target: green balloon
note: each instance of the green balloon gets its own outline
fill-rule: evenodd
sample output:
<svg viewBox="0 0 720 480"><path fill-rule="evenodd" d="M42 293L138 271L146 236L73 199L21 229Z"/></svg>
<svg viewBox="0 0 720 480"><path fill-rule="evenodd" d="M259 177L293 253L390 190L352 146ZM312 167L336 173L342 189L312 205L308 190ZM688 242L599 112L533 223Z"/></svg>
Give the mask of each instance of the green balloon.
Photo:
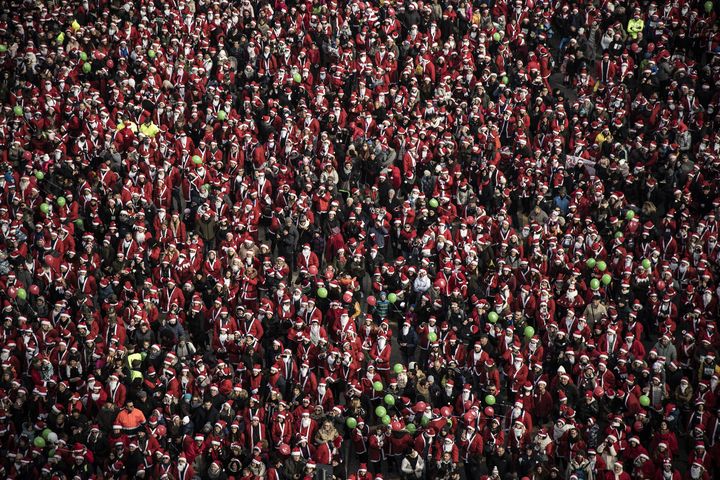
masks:
<svg viewBox="0 0 720 480"><path fill-rule="evenodd" d="M651 267L651 263L649 259L643 259L641 263L642 263L642 267L647 270L649 270Z"/></svg>
<svg viewBox="0 0 720 480"><path fill-rule="evenodd" d="M44 174L43 172L38 170L38 171L35 172L35 176L37 180L43 180L44 178Z"/></svg>
<svg viewBox="0 0 720 480"><path fill-rule="evenodd" d="M383 390L383 386L382 382L378 381L375 381L373 384L373 390L379 392Z"/></svg>
<svg viewBox="0 0 720 480"><path fill-rule="evenodd" d="M376 416L379 418L381 418L388 414L386 408L381 405L380 405L376 407L375 412Z"/></svg>
<svg viewBox="0 0 720 480"><path fill-rule="evenodd" d="M602 272L603 271L605 271L607 267L607 265L605 261L599 260L596 264L597 269Z"/></svg>
<svg viewBox="0 0 720 480"><path fill-rule="evenodd" d="M430 418L426 416L422 416L420 422L423 427L428 425L430 421Z"/></svg>
<svg viewBox="0 0 720 480"><path fill-rule="evenodd" d="M80 58L83 62L87 61L88 57L86 53L84 51L80 53Z"/></svg>
<svg viewBox="0 0 720 480"><path fill-rule="evenodd" d="M415 424L413 423L409 423L405 427L409 434L415 434L417 430L417 428Z"/></svg>
<svg viewBox="0 0 720 480"><path fill-rule="evenodd" d="M614 238L619 239L624 237L623 233L621 231L617 231L614 235Z"/></svg>
<svg viewBox="0 0 720 480"><path fill-rule="evenodd" d="M590 288L593 290L598 290L600 287L600 282L598 279L594 278L590 281Z"/></svg>
<svg viewBox="0 0 720 480"><path fill-rule="evenodd" d="M434 342L437 341L437 334L434 332L430 332L428 335L428 339L430 342Z"/></svg>
<svg viewBox="0 0 720 480"><path fill-rule="evenodd" d="M301 83L302 79L301 75L299 73L295 73L293 76L293 80L297 83Z"/></svg>
<svg viewBox="0 0 720 480"><path fill-rule="evenodd" d="M394 406L395 404L395 400L394 396L390 394L386 394L384 398L384 401L386 405L390 406Z"/></svg>
<svg viewBox="0 0 720 480"><path fill-rule="evenodd" d="M154 59L156 56L156 52L153 50L149 50L148 53L148 57L152 59Z"/></svg>
<svg viewBox="0 0 720 480"><path fill-rule="evenodd" d="M391 423L391 419L389 415L386 415L382 417L382 421L383 425L388 425Z"/></svg>
<svg viewBox="0 0 720 480"><path fill-rule="evenodd" d="M395 373L402 373L404 370L404 368L402 364L398 363L396 363L393 368Z"/></svg>
<svg viewBox="0 0 720 480"><path fill-rule="evenodd" d="M632 210L628 210L626 213L626 218L627 220L631 220L634 218L635 214L636 213Z"/></svg>
<svg viewBox="0 0 720 480"><path fill-rule="evenodd" d="M43 213L47 214L50 210L50 206L46 203L42 203L40 206L40 211Z"/></svg>
<svg viewBox="0 0 720 480"><path fill-rule="evenodd" d="M346 419L346 425L347 427L352 429L356 427L357 425L357 421L354 417L350 417Z"/></svg>
<svg viewBox="0 0 720 480"><path fill-rule="evenodd" d="M328 294L327 288L321 287L317 289L317 294L319 298L326 298Z"/></svg>
<svg viewBox="0 0 720 480"><path fill-rule="evenodd" d="M57 205L61 207L65 206L66 204L66 200L63 196L59 197L58 198L56 201Z"/></svg>
<svg viewBox="0 0 720 480"><path fill-rule="evenodd" d="M495 32L492 37L495 42L499 42L501 38L501 36L499 32Z"/></svg>
<svg viewBox="0 0 720 480"><path fill-rule="evenodd" d="M217 116L218 120L223 121L226 119L226 114L225 110L219 110Z"/></svg>
<svg viewBox="0 0 720 480"><path fill-rule="evenodd" d="M641 405L641 406L646 407L650 405L650 400L648 396L644 395L643 395L639 397L639 401Z"/></svg>
<svg viewBox="0 0 720 480"><path fill-rule="evenodd" d="M83 64L82 69L84 73L90 73L92 69L91 63L87 62Z"/></svg>
<svg viewBox="0 0 720 480"><path fill-rule="evenodd" d="M509 82L509 78L507 76L503 76L501 80L501 83L505 85L507 85Z"/></svg>
<svg viewBox="0 0 720 480"><path fill-rule="evenodd" d="M612 278L609 274L605 274L601 277L601 281L603 285L608 285L611 283L612 279Z"/></svg>
<svg viewBox="0 0 720 480"><path fill-rule="evenodd" d="M485 403L490 406L494 405L496 403L496 399L494 395L490 394L487 394L485 398Z"/></svg>
<svg viewBox="0 0 720 480"><path fill-rule="evenodd" d="M589 258L586 262L587 267L592 269L593 268L596 266L596 260L593 258Z"/></svg>
<svg viewBox="0 0 720 480"><path fill-rule="evenodd" d="M535 331L533 327L531 326L526 326L524 330L524 336L529 339L533 337L535 335Z"/></svg>
<svg viewBox="0 0 720 480"><path fill-rule="evenodd" d="M81 227L79 226L83 226L84 223L82 219L80 218L79 218L74 221L74 223L75 225Z"/></svg>
<svg viewBox="0 0 720 480"><path fill-rule="evenodd" d="M192 158L192 162L196 165L198 165L202 164L202 158L198 155L194 155Z"/></svg>
<svg viewBox="0 0 720 480"><path fill-rule="evenodd" d="M4 53L8 51L7 45L3 44L0 44L0 53Z"/></svg>
<svg viewBox="0 0 720 480"><path fill-rule="evenodd" d="M704 11L705 9L706 13L710 13L712 11L713 7L713 2L709 0L704 3Z"/></svg>
<svg viewBox="0 0 720 480"><path fill-rule="evenodd" d="M27 297L27 293L25 289L23 288L18 288L16 292L18 298L25 300Z"/></svg>
<svg viewBox="0 0 720 480"><path fill-rule="evenodd" d="M17 105L13 108L14 115L17 116L22 116L23 114L23 109L21 106Z"/></svg>
<svg viewBox="0 0 720 480"><path fill-rule="evenodd" d="M397 296L395 293L392 293L388 294L387 298L390 303L395 303L397 300Z"/></svg>
<svg viewBox="0 0 720 480"><path fill-rule="evenodd" d="M431 198L428 203L431 208L437 208L439 204L439 203L436 198Z"/></svg>
<svg viewBox="0 0 720 480"><path fill-rule="evenodd" d="M491 311L488 315L488 321L493 324L497 322L499 317L497 313L493 311Z"/></svg>
<svg viewBox="0 0 720 480"><path fill-rule="evenodd" d="M36 437L33 442L34 446L38 448L44 448L46 445L45 439L44 439L41 437Z"/></svg>
<svg viewBox="0 0 720 480"><path fill-rule="evenodd" d="M42 432L42 438L46 440L47 440L50 433L52 433L52 430L48 429L50 428L45 428Z"/></svg>

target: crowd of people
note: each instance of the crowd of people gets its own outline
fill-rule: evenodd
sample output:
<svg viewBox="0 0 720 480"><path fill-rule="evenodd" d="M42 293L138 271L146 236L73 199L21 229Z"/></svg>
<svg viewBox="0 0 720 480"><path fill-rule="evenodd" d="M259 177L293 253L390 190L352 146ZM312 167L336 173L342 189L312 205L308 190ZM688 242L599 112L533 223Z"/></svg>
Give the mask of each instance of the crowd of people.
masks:
<svg viewBox="0 0 720 480"><path fill-rule="evenodd" d="M0 13L0 220L0 477L17 479L326 480L434 479L708 480L720 474L719 302L720 248L720 25L713 0L558 1L536 0L234 0L6 0Z"/></svg>

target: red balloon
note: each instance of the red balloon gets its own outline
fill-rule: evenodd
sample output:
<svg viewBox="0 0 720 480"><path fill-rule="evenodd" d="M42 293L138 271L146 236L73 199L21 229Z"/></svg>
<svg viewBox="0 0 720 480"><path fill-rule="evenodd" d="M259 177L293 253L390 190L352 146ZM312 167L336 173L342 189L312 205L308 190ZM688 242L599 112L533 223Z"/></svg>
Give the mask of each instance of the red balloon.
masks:
<svg viewBox="0 0 720 480"><path fill-rule="evenodd" d="M490 418L494 417L494 409L491 407L489 406L485 408L484 411L485 416Z"/></svg>
<svg viewBox="0 0 720 480"><path fill-rule="evenodd" d="M443 279L437 279L435 282L435 286L441 289L445 288L446 286L446 281Z"/></svg>
<svg viewBox="0 0 720 480"><path fill-rule="evenodd" d="M414 408L414 412L417 413L421 413L425 411L426 407L426 403L422 401L418 402L417 402Z"/></svg>
<svg viewBox="0 0 720 480"><path fill-rule="evenodd" d="M51 255L49 254L44 256L44 260L46 265L50 265L53 263L54 259L55 258Z"/></svg>
<svg viewBox="0 0 720 480"><path fill-rule="evenodd" d="M317 266L313 265L310 265L308 269L308 272L312 275L316 275L318 274L318 270Z"/></svg>
<svg viewBox="0 0 720 480"><path fill-rule="evenodd" d="M350 303L351 302L353 297L351 293L347 292L343 295L343 302L348 303Z"/></svg>
<svg viewBox="0 0 720 480"><path fill-rule="evenodd" d="M160 437L165 436L166 432L167 434L166 427L163 425L159 425L156 429L155 434L156 432L156 436Z"/></svg>
<svg viewBox="0 0 720 480"><path fill-rule="evenodd" d="M368 295L367 300L368 305L373 306L377 305L376 304L376 298L373 296L369 296Z"/></svg>
<svg viewBox="0 0 720 480"><path fill-rule="evenodd" d="M597 386L594 390L594 393L595 397L600 398L604 395L604 390L601 386Z"/></svg>
<svg viewBox="0 0 720 480"><path fill-rule="evenodd" d="M12 299L15 299L17 296L17 291L15 287L9 287L7 291L8 296Z"/></svg>
<svg viewBox="0 0 720 480"><path fill-rule="evenodd" d="M283 443L281 444L280 444L278 448L281 455L286 456L290 455L291 451L290 445Z"/></svg>
<svg viewBox="0 0 720 480"><path fill-rule="evenodd" d="M441 412L442 416L447 417L448 417L452 416L452 412L453 414L451 407L447 406L443 407L442 406Z"/></svg>
<svg viewBox="0 0 720 480"><path fill-rule="evenodd" d="M463 417L466 424L470 425L471 424L475 421L476 418L474 413L472 412L467 412Z"/></svg>
<svg viewBox="0 0 720 480"><path fill-rule="evenodd" d="M395 421L391 422L391 427L392 431L398 431L402 429L402 424L398 421Z"/></svg>
<svg viewBox="0 0 720 480"><path fill-rule="evenodd" d="M29 292L33 295L39 295L40 291L39 287L36 285L31 285L29 288Z"/></svg>
<svg viewBox="0 0 720 480"><path fill-rule="evenodd" d="M656 284L657 289L661 291L665 290L666 286L665 282L662 280L658 280Z"/></svg>

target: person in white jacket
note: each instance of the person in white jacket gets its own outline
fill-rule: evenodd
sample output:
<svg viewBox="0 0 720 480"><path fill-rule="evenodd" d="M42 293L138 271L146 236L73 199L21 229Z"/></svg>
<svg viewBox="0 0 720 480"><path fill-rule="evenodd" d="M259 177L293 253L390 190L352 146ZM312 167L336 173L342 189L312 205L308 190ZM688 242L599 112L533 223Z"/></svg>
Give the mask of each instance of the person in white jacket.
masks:
<svg viewBox="0 0 720 480"><path fill-rule="evenodd" d="M421 295L431 288L432 284L431 281L425 269L420 269L419 273L414 282L414 291Z"/></svg>
<svg viewBox="0 0 720 480"><path fill-rule="evenodd" d="M420 457L415 449L412 449L409 454L404 457L401 464L401 469L404 480L418 479L422 478L424 467L424 460Z"/></svg>

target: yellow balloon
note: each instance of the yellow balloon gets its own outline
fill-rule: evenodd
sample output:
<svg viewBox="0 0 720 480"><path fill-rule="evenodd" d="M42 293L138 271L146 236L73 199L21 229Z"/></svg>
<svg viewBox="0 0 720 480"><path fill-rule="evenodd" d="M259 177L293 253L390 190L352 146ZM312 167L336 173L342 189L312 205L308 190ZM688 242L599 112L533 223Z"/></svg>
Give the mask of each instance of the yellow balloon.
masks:
<svg viewBox="0 0 720 480"><path fill-rule="evenodd" d="M78 20L73 20L72 24L71 25L72 29L76 31L80 29L81 27L81 25L76 21Z"/></svg>

